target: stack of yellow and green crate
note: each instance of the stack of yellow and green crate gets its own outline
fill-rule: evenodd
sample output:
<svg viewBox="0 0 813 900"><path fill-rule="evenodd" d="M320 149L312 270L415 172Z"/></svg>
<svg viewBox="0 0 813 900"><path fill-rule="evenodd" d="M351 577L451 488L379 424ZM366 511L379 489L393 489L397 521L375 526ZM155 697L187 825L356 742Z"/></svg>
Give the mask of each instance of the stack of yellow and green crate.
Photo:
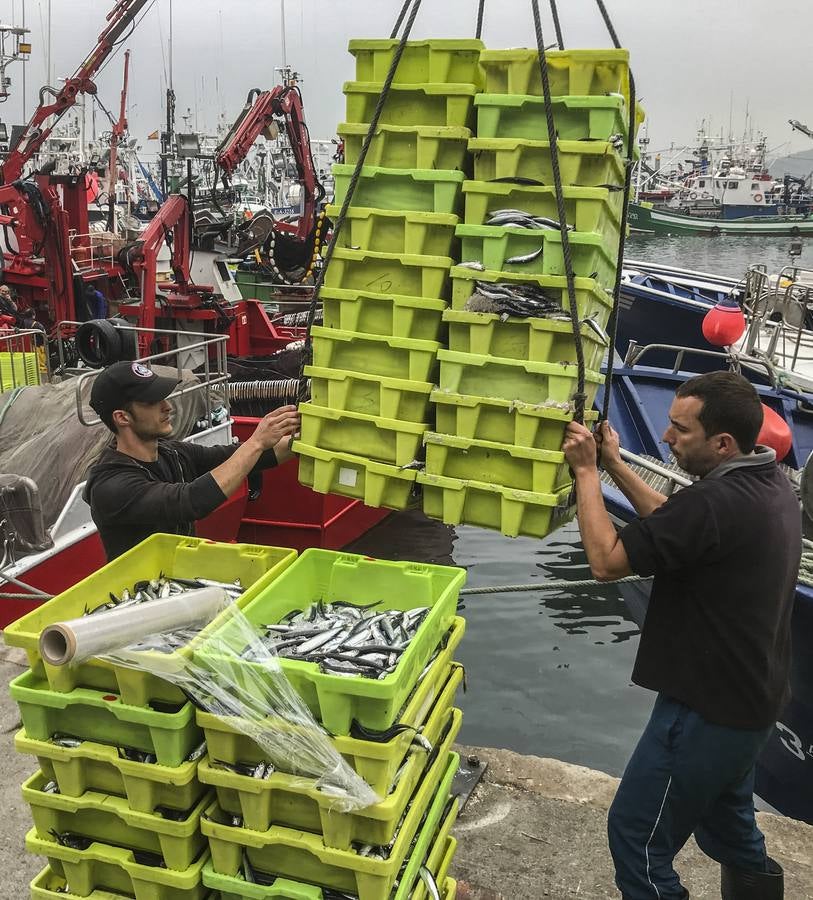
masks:
<svg viewBox="0 0 813 900"><path fill-rule="evenodd" d="M163 573L169 577L240 580L247 589L239 601L246 604L296 558L295 550L214 542L171 535L156 535L8 627L3 635L7 644L25 649L32 668L11 682L10 693L20 707L23 729L14 737L16 750L36 757L40 769L22 786L23 796L31 808L35 826L26 837L26 850L47 858L48 864L30 886L33 900L81 897L103 900L204 900L211 895L201 876L208 858L207 843L200 829L201 815L212 800L211 790L197 777L203 733L195 718L195 708L179 688L148 673L91 659L79 665L53 667L39 653L39 634L47 625L73 618L108 602L109 594ZM129 748L154 755L155 763L127 759L119 748Z"/></svg>
<svg viewBox="0 0 813 900"><path fill-rule="evenodd" d="M572 399L578 384L575 347L570 320L508 318L464 309L478 281L533 283L570 310L537 51L533 50L500 50L481 53L484 91L475 98L478 135L469 142L475 179L464 183L465 221L455 231L461 242L461 266L452 268L452 308L442 314L449 331L448 348L439 352L440 384L430 397L436 408L436 431L425 434L426 470L419 474L425 513L449 524L465 523L498 529L507 535L544 536L570 514L571 479L561 448L565 426L573 417ZM602 335L611 311L621 223L627 130L628 54L623 50L572 50L547 53L564 199L579 318L592 318L599 330L582 324L588 410L594 399L608 342ZM485 225L491 212L514 208L558 223L547 231ZM507 262L508 258L534 256L524 263Z"/></svg>
<svg viewBox="0 0 813 900"><path fill-rule="evenodd" d="M453 657L464 632L464 620L456 616L457 599L466 572L450 567L381 561L346 553L309 549L243 610L255 627L279 622L294 609L306 610L311 604L341 601L363 606L377 602L376 611L428 607L430 611L393 672L380 680L322 672L317 663L280 658L283 673L330 735L334 747L381 798L380 803L349 813L338 810L335 797L318 789L315 780L285 773L276 759L276 770L262 779L234 773L228 766L237 762L255 765L268 759L268 754L233 721L198 711L197 718L205 733L208 755L199 768L200 781L215 788L217 799L205 812L201 826L211 848L211 862L205 865L202 880L225 900L269 900L277 897L322 900L325 891L343 892L364 900L422 900L427 896L417 874L424 864L435 876L446 898L454 898L455 884L447 875L457 842L449 835L457 814L457 800L450 795L459 757L450 750L463 718L453 702L464 673ZM359 852L361 845L377 846L392 844L388 859L374 859ZM249 670L262 677L261 664L241 659L237 666L246 668L246 684L254 682ZM380 741L352 737L354 723L382 736ZM207 667L219 667L218 650L204 647L198 653L209 656ZM432 753L412 741L418 731L433 747ZM232 636L221 632L217 645L232 644ZM294 727L269 719L269 730Z"/></svg>
<svg viewBox="0 0 813 900"><path fill-rule="evenodd" d="M297 444L300 481L317 491L348 495L376 507L405 508L413 493L416 471L406 467L420 455L423 436L431 425L429 397L435 380L443 327L442 316L450 297L449 271L457 252L455 230L462 205L462 192L475 93L478 89L480 40L428 40L407 43L384 106L322 289L324 325L312 329L314 360L305 373L311 378L311 402L302 405L302 438ZM345 84L348 120L337 128L345 147L345 164L333 166L336 189L335 203L327 212L335 220L345 196L398 42L393 40L360 40L349 43L356 60L356 81Z"/></svg>

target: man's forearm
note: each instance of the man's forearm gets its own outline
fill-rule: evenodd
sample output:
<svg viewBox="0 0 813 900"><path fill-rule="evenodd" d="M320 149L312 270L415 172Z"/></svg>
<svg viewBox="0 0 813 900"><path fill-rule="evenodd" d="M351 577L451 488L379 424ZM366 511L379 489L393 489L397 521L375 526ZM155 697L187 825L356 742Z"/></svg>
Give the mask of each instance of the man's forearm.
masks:
<svg viewBox="0 0 813 900"><path fill-rule="evenodd" d="M576 473L577 509L579 527L584 548L594 577L600 580L611 580L629 574L628 560L615 528L604 505L600 477L596 468L582 470Z"/></svg>
<svg viewBox="0 0 813 900"><path fill-rule="evenodd" d="M667 497L651 487L628 466L622 461L610 467L604 466L607 472L624 495L632 504L639 516L644 517L651 513L666 501Z"/></svg>
<svg viewBox="0 0 813 900"><path fill-rule="evenodd" d="M226 497L230 496L235 492L257 463L263 452L263 447L253 440L249 440L239 446L235 452L225 461L211 471L211 474Z"/></svg>

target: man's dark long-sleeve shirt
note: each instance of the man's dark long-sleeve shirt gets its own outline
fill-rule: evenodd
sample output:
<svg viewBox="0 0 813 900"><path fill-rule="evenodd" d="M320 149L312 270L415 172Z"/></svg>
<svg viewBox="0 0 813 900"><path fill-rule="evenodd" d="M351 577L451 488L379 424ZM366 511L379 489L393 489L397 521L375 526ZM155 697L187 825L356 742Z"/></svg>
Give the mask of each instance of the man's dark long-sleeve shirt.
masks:
<svg viewBox="0 0 813 900"><path fill-rule="evenodd" d="M195 521L209 515L228 498L210 473L231 456L239 445L220 445L209 447L177 441L158 441L158 461L148 463L133 458L111 447L105 450L90 470L84 494L109 560L120 555L154 533L195 535ZM271 448L263 453L252 471L273 467L278 462Z"/></svg>

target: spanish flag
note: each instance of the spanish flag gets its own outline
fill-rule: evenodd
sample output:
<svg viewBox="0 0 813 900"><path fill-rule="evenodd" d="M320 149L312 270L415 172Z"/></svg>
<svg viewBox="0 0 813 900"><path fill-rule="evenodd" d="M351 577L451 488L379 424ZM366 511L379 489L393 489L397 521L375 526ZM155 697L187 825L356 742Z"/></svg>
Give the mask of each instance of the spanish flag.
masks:
<svg viewBox="0 0 813 900"><path fill-rule="evenodd" d="M154 132L150 133L147 137L148 140L158 140L159 138L159 132L160 131L156 130Z"/></svg>

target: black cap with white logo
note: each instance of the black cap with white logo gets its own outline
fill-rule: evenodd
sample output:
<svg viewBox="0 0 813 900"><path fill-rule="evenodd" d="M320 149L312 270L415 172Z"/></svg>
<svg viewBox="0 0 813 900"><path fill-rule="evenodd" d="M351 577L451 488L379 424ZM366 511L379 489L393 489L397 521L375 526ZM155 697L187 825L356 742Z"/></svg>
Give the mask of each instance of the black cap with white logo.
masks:
<svg viewBox="0 0 813 900"><path fill-rule="evenodd" d="M91 390L90 405L99 416L110 415L115 410L132 401L151 403L159 402L169 396L181 382L179 378L159 376L146 366L138 362L120 361L107 367L95 378Z"/></svg>

